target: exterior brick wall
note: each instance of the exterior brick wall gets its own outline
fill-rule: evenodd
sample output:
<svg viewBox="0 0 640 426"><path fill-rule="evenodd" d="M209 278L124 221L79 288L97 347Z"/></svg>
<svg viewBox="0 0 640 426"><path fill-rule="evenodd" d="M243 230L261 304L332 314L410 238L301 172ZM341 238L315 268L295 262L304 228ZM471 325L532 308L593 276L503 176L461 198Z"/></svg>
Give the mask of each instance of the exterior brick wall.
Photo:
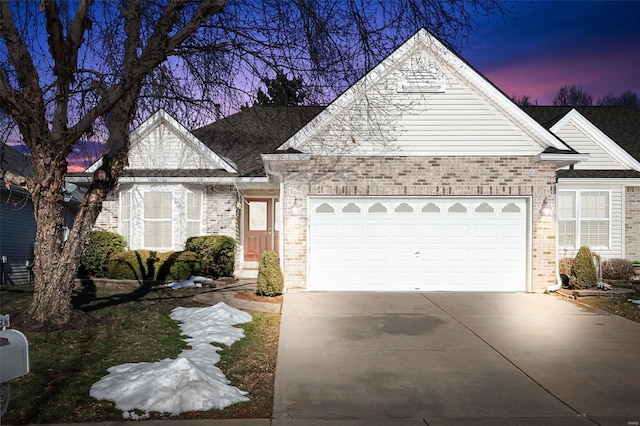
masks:
<svg viewBox="0 0 640 426"><path fill-rule="evenodd" d="M629 260L640 260L640 186L634 186L632 187L626 187L625 198L625 257Z"/></svg>
<svg viewBox="0 0 640 426"><path fill-rule="evenodd" d="M102 210L97 219L93 229L96 230L101 230L119 233L119 220L120 212L117 193L108 197L103 203Z"/></svg>
<svg viewBox="0 0 640 426"><path fill-rule="evenodd" d="M532 197L531 290L539 293L556 282L556 230L555 217L541 217L538 211L545 197L555 213L555 164L533 164L530 158L521 157L323 157L313 158L307 162L282 161L279 166L284 176L284 211L288 213L296 200L301 208L300 216L292 217L285 214L284 233L284 273L287 288L305 288L307 268L306 258L307 214L305 201L307 196L454 196L477 197L497 196Z"/></svg>
<svg viewBox="0 0 640 426"><path fill-rule="evenodd" d="M237 201L237 197L233 186L215 186L207 188L204 194L204 231L206 235L218 234L225 235L238 239L239 237L238 214L236 205Z"/></svg>

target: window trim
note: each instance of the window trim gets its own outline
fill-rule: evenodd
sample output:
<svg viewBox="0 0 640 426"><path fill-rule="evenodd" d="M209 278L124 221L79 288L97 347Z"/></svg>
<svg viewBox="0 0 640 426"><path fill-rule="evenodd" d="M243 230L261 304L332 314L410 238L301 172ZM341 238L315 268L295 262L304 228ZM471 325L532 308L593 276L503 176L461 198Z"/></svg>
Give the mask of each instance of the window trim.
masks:
<svg viewBox="0 0 640 426"><path fill-rule="evenodd" d="M585 244L581 241L582 222L586 220L594 220L607 221L607 246L589 246L590 248L599 249L610 249L612 245L612 190L608 189L597 189L566 189L558 190L558 196L562 193L575 193L574 217L571 219L574 223L574 246L563 246L558 243L559 248L566 249L577 249ZM607 218L599 218L583 219L581 215L582 199L582 194L591 192L602 193L607 193ZM556 218L556 228L559 230L560 219Z"/></svg>

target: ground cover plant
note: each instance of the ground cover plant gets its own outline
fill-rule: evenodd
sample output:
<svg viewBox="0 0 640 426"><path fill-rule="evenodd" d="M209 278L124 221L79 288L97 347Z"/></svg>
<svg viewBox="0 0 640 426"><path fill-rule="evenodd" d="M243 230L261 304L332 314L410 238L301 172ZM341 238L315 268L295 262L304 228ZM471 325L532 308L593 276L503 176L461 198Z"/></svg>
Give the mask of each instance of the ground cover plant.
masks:
<svg viewBox="0 0 640 426"><path fill-rule="evenodd" d="M75 329L39 331L29 329L29 323L20 323L24 317L20 314L28 309L33 295L33 287L13 287L3 286L0 290L0 313L11 315L12 328L23 331L29 340L31 373L11 383L11 394L8 411L1 419L4 424L21 424L122 421L122 412L114 408L114 403L94 399L89 396L90 386L106 374L107 368L127 362L151 362L175 357L187 347L181 336L177 323L168 317L174 307L203 307L192 300L195 294L216 290L199 288L182 289L177 291L164 287L125 285L85 286L74 293ZM254 321L237 326L245 329L245 338L220 352L222 360L217 364L234 386L249 392L250 401L233 405L223 410L184 413L173 417L151 412L151 419L165 419L267 418L271 416L276 356L280 317L276 314L251 312Z"/></svg>

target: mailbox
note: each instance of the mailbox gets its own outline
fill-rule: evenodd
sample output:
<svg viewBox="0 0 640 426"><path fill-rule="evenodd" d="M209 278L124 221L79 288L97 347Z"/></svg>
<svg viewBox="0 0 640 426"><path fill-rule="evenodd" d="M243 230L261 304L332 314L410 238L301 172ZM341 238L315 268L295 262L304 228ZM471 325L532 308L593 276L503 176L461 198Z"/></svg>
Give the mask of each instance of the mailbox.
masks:
<svg viewBox="0 0 640 426"><path fill-rule="evenodd" d="M12 329L0 330L0 383L5 383L29 373L30 369L29 362L29 357L28 342L26 336L19 331Z"/></svg>

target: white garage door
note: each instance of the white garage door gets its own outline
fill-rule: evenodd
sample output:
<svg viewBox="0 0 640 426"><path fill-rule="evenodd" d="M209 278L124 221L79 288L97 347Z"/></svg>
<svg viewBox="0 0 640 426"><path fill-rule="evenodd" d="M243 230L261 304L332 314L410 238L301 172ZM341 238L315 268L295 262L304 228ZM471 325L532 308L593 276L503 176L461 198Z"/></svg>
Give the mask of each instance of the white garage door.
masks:
<svg viewBox="0 0 640 426"><path fill-rule="evenodd" d="M438 198L332 198L311 197L309 201L309 277L307 287L311 291L334 290L397 291L526 291L527 239L527 200L520 198L492 198L474 199Z"/></svg>

